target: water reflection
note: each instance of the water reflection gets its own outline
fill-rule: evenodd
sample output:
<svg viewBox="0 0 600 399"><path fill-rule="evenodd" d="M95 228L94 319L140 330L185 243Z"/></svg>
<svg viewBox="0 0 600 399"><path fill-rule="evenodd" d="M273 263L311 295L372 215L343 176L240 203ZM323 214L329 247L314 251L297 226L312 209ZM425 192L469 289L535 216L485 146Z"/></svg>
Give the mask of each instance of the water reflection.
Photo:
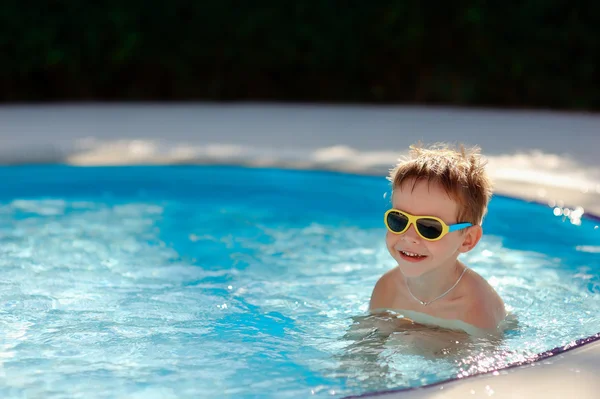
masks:
<svg viewBox="0 0 600 399"><path fill-rule="evenodd" d="M499 366L505 366L507 353L504 347L504 337L474 337L462 332L421 325L399 315L391 314L356 316L352 318L352 323L341 338L346 344L343 350L335 359L339 364L334 373L335 377L347 379L347 389L365 392L386 389L395 389L426 385L440 380L465 376L494 369Z"/></svg>

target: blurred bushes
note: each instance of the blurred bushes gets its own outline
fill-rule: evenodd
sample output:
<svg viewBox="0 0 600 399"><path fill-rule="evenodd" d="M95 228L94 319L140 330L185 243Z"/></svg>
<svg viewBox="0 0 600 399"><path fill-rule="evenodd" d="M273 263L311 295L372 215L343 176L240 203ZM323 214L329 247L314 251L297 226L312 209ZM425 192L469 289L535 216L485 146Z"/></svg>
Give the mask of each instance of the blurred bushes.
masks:
<svg viewBox="0 0 600 399"><path fill-rule="evenodd" d="M370 102L388 102L580 109L600 109L600 1L532 0L495 2L482 0L452 1L263 0L249 1L219 0L177 1L135 0L91 2L70 0L22 1L4 0L0 9L0 101L97 100L243 100Z"/></svg>

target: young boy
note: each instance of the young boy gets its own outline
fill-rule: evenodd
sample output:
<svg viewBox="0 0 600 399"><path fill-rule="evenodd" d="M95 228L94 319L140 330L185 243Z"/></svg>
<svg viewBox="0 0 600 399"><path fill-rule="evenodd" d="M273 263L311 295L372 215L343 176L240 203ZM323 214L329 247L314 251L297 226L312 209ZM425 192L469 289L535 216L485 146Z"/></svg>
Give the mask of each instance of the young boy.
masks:
<svg viewBox="0 0 600 399"><path fill-rule="evenodd" d="M492 194L491 183L486 174L477 148L468 150L461 146L459 150L444 146L425 148L412 145L409 159L398 164L391 172L389 179L392 183L392 207L385 215L387 249L398 265L383 275L376 284L371 297L370 308L372 313L393 310L416 323L463 331L473 335L498 332L500 323L506 316L503 301L492 287L481 276L458 260L458 256L471 250L476 246L482 235L481 224Z"/></svg>

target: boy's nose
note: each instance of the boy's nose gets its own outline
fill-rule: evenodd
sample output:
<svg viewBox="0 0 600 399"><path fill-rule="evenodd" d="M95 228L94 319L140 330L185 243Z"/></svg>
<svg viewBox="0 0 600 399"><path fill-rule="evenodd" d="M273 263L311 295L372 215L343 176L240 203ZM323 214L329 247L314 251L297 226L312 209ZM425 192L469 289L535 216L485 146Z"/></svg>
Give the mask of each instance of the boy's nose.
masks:
<svg viewBox="0 0 600 399"><path fill-rule="evenodd" d="M420 238L418 234L415 229L414 225L411 224L408 229L403 235L402 233L402 239L408 242L414 243L418 243L420 240Z"/></svg>

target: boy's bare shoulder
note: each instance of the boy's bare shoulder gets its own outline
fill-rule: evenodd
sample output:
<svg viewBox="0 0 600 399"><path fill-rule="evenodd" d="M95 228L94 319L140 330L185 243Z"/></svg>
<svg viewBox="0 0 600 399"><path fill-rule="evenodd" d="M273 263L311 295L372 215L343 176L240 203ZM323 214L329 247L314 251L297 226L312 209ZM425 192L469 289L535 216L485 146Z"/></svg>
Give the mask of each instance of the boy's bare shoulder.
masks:
<svg viewBox="0 0 600 399"><path fill-rule="evenodd" d="M403 278L398 268L393 268L381 276L375 285L371 296L369 308L370 310L383 309L392 307L398 294L399 279Z"/></svg>
<svg viewBox="0 0 600 399"><path fill-rule="evenodd" d="M466 306L464 307L462 320L481 329L493 329L497 328L500 322L506 317L506 313L504 303L493 287L480 275L471 269L468 277L466 286L468 293L466 300Z"/></svg>

